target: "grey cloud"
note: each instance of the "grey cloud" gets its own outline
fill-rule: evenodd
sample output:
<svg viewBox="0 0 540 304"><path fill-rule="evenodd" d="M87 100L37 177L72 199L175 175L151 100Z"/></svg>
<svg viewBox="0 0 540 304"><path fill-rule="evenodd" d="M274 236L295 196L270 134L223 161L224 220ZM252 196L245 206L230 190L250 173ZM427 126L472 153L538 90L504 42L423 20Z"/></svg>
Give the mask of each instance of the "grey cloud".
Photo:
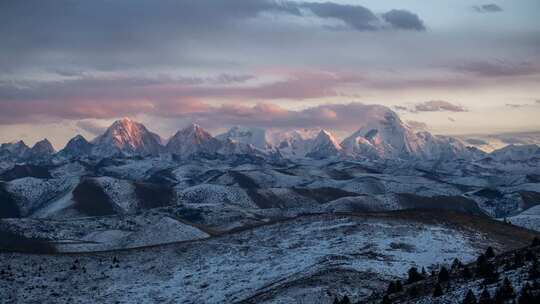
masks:
<svg viewBox="0 0 540 304"><path fill-rule="evenodd" d="M398 105L395 105L393 106L396 110L401 111L409 111L409 109L407 107Z"/></svg>
<svg viewBox="0 0 540 304"><path fill-rule="evenodd" d="M421 103L415 105L413 110L419 112L436 112L440 111L457 112L467 112L467 109L459 105L456 105L451 103L447 101L439 100L431 100L433 101L428 101Z"/></svg>
<svg viewBox="0 0 540 304"><path fill-rule="evenodd" d="M377 24L379 20L371 10L359 5L343 5L330 2L318 3L310 3L306 2L301 4L301 8L307 8L320 18L333 18L341 20L354 29L359 30L377 30Z"/></svg>
<svg viewBox="0 0 540 304"><path fill-rule="evenodd" d="M397 29L410 30L422 31L426 29L424 24L422 20L420 19L418 15L405 10L395 10L395 9L383 14L382 17L386 22L390 23L393 27Z"/></svg>
<svg viewBox="0 0 540 304"><path fill-rule="evenodd" d="M491 13L502 12L503 10L499 5L491 3L492 4L488 4L473 6L473 8L476 12L483 13Z"/></svg>
<svg viewBox="0 0 540 304"><path fill-rule="evenodd" d="M464 139L464 141L472 145L479 146L484 145L488 145L489 143L483 140L474 138L466 138L468 139Z"/></svg>
<svg viewBox="0 0 540 304"><path fill-rule="evenodd" d="M423 131L428 130L428 126L426 123L418 121L410 120L409 120L406 122L413 130L418 131Z"/></svg>
<svg viewBox="0 0 540 304"><path fill-rule="evenodd" d="M493 62L482 61L472 62L459 65L456 68L457 71L469 73L479 76L486 77L501 77L524 76L538 74L540 73L540 68L536 65L530 62L522 62L518 63L505 61L497 61Z"/></svg>
<svg viewBox="0 0 540 304"><path fill-rule="evenodd" d="M303 11L308 10L320 18L333 18L341 20L353 29L360 30L377 30L378 17L368 9L359 5L346 5L329 2L321 3L263 0L189 0L167 1L117 0L70 1L66 0L50 1L30 0L26 1L6 0L0 2L0 19L2 23L0 31L3 47L0 53L0 66L10 67L11 58L21 58L24 54L46 62L46 55L39 51L45 49L60 54L67 61L72 61L71 52L75 51L81 54L80 63L85 62L84 54L94 56L102 52L115 59L117 65L134 65L133 58L146 55L161 57L169 53L186 53L191 49L185 41L190 45L195 41L233 35L245 38L254 27L246 28L245 22L258 18L262 13L283 14L301 18L305 16ZM103 69L112 68L108 62L101 67ZM193 54L192 62L198 58L198 54ZM153 50L160 50L157 55Z"/></svg>
<svg viewBox="0 0 540 304"><path fill-rule="evenodd" d="M76 127L93 135L99 135L103 133L105 131L106 127L92 120L79 120L75 125Z"/></svg>
<svg viewBox="0 0 540 304"><path fill-rule="evenodd" d="M504 106L508 107L513 108L520 108L528 106L527 104L507 104Z"/></svg>
<svg viewBox="0 0 540 304"><path fill-rule="evenodd" d="M362 123L371 119L378 117L382 119L389 113L393 113L389 108L379 105L371 105L355 102L357 103L324 105L313 107L298 111L285 109L273 104L264 103L253 106L225 105L218 107L210 107L203 111L176 115L177 118L188 118L208 128L221 128L225 126L239 125L263 127L276 128L326 128L334 130L347 131L353 131L360 127Z"/></svg>

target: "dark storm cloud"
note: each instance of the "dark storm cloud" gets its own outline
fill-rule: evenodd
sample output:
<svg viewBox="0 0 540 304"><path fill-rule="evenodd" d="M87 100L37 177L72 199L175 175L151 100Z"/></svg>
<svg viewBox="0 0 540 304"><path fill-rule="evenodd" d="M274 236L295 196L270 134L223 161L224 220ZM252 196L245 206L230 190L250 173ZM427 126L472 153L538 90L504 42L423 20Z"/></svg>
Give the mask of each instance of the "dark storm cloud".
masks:
<svg viewBox="0 0 540 304"><path fill-rule="evenodd" d="M422 31L426 29L423 22L419 17L419 16L415 14L405 10L392 10L382 15L382 16L385 21L391 24L394 28L398 29L411 30Z"/></svg>
<svg viewBox="0 0 540 304"><path fill-rule="evenodd" d="M503 10L499 5L491 3L492 4L486 4L482 5L474 6L473 7L474 10L480 13L491 13L502 12Z"/></svg>

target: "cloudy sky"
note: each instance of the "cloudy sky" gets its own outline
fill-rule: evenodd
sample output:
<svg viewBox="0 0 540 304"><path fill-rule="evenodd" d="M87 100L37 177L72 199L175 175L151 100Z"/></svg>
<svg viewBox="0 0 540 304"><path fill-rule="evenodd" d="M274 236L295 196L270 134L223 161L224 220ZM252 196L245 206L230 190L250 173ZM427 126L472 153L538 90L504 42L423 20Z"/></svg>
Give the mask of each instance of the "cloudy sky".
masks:
<svg viewBox="0 0 540 304"><path fill-rule="evenodd" d="M236 124L277 128L324 127L341 134L355 130L355 121L362 118L365 104L379 104L392 108L413 125L428 128L434 133L451 134L540 131L540 0L495 0L486 2L467 0L430 1L418 0L382 0L317 2L254 0L106 0L78 1L2 0L0 6L0 142L23 139L30 144L47 136L58 149L77 132L91 138L114 119L127 116L140 120L164 137L190 122L196 122L215 132Z"/></svg>

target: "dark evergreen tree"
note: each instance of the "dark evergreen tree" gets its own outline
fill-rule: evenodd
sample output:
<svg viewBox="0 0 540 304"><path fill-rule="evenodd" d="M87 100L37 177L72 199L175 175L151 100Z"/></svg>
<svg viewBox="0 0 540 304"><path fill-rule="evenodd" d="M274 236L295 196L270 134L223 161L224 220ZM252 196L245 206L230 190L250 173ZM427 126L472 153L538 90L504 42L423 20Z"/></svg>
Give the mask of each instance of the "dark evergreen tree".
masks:
<svg viewBox="0 0 540 304"><path fill-rule="evenodd" d="M382 300L381 304L390 304L392 303L388 295L385 295Z"/></svg>
<svg viewBox="0 0 540 304"><path fill-rule="evenodd" d="M464 279L470 279L472 278L472 274L469 268L470 267L465 266L462 271L461 274Z"/></svg>
<svg viewBox="0 0 540 304"><path fill-rule="evenodd" d="M347 295L345 295L340 302L340 304L351 304L350 300Z"/></svg>
<svg viewBox="0 0 540 304"><path fill-rule="evenodd" d="M537 246L540 246L540 238L536 237L533 239L531 246L532 245L533 247Z"/></svg>
<svg viewBox="0 0 540 304"><path fill-rule="evenodd" d="M540 278L540 269L539 264L537 261L533 261L533 262L530 269L529 270L528 275L529 273L529 279L531 280L535 280Z"/></svg>
<svg viewBox="0 0 540 304"><path fill-rule="evenodd" d="M518 268L524 265L524 259L520 252L516 252L515 256L514 254L514 259L513 264L514 262L513 269L514 269Z"/></svg>
<svg viewBox="0 0 540 304"><path fill-rule="evenodd" d="M423 277L423 278L427 277L427 273L424 267L422 267L421 274Z"/></svg>
<svg viewBox="0 0 540 304"><path fill-rule="evenodd" d="M502 284L497 290L495 296L495 302L498 303L504 303L507 301L514 299L516 296L512 285L508 278L505 278Z"/></svg>
<svg viewBox="0 0 540 304"><path fill-rule="evenodd" d="M494 257L495 257L495 253L493 248L491 247L492 246L488 247L485 253L485 257L488 259L490 259Z"/></svg>
<svg viewBox="0 0 540 304"><path fill-rule="evenodd" d="M416 267L411 267L408 272L408 278L407 282L410 284L421 280L425 277L419 273Z"/></svg>
<svg viewBox="0 0 540 304"><path fill-rule="evenodd" d="M449 279L449 273L447 269L443 265L440 270L438 276L438 281L441 282L447 282Z"/></svg>
<svg viewBox="0 0 540 304"><path fill-rule="evenodd" d="M491 284L496 283L499 279L499 273L495 271L493 267L490 267L487 272L484 276L484 284Z"/></svg>
<svg viewBox="0 0 540 304"><path fill-rule="evenodd" d="M523 286L523 287L518 298L518 304L531 304L535 303L535 299L533 295L531 293L531 287L529 283L528 283Z"/></svg>
<svg viewBox="0 0 540 304"><path fill-rule="evenodd" d="M456 257L453 261L451 268L454 270L463 267L463 265L461 261L457 258Z"/></svg>
<svg viewBox="0 0 540 304"><path fill-rule="evenodd" d="M469 289L462 303L465 304L477 304L477 300L473 292Z"/></svg>
<svg viewBox="0 0 540 304"><path fill-rule="evenodd" d="M484 289L481 294L479 299L478 304L492 304L494 303L488 290L486 289Z"/></svg>
<svg viewBox="0 0 540 304"><path fill-rule="evenodd" d="M333 304L340 304L340 302L337 296L334 298Z"/></svg>
<svg viewBox="0 0 540 304"><path fill-rule="evenodd" d="M403 290L403 286L400 280L397 280L395 283L396 292L402 292Z"/></svg>
<svg viewBox="0 0 540 304"><path fill-rule="evenodd" d="M439 297L443 295L443 291L441 286L438 282L435 286L433 294L433 297Z"/></svg>
<svg viewBox="0 0 540 304"><path fill-rule="evenodd" d="M532 261L537 260L535 255L534 254L531 250L527 250L525 254L525 260L528 261Z"/></svg>
<svg viewBox="0 0 540 304"><path fill-rule="evenodd" d="M396 287L394 282L392 281L391 281L388 286L387 290L387 294L392 294L396 292Z"/></svg>
<svg viewBox="0 0 540 304"><path fill-rule="evenodd" d="M419 291L417 287L416 286L412 286L412 287L408 289L408 292L409 296L413 298L418 296L419 295Z"/></svg>
<svg viewBox="0 0 540 304"><path fill-rule="evenodd" d="M478 276L486 278L489 284L490 283L495 282L498 278L498 274L492 265L488 261L485 255L480 255L477 260L476 265L476 273Z"/></svg>

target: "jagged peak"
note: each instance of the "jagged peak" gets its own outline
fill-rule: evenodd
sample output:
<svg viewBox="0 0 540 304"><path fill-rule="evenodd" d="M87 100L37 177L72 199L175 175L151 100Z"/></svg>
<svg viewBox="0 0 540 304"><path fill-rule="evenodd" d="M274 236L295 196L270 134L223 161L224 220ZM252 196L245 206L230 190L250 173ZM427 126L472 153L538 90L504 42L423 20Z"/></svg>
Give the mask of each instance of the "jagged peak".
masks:
<svg viewBox="0 0 540 304"><path fill-rule="evenodd" d="M324 141L329 142L338 149L341 149L342 147L333 135L332 133L324 129L321 129L321 130L315 139L315 143L316 142Z"/></svg>
<svg viewBox="0 0 540 304"><path fill-rule="evenodd" d="M35 147L41 145L48 145L52 146L52 145L48 139L46 138L45 138L41 140L36 142L33 147Z"/></svg>
<svg viewBox="0 0 540 304"><path fill-rule="evenodd" d="M77 135L73 137L70 141L87 141L85 137L80 134L77 134Z"/></svg>

